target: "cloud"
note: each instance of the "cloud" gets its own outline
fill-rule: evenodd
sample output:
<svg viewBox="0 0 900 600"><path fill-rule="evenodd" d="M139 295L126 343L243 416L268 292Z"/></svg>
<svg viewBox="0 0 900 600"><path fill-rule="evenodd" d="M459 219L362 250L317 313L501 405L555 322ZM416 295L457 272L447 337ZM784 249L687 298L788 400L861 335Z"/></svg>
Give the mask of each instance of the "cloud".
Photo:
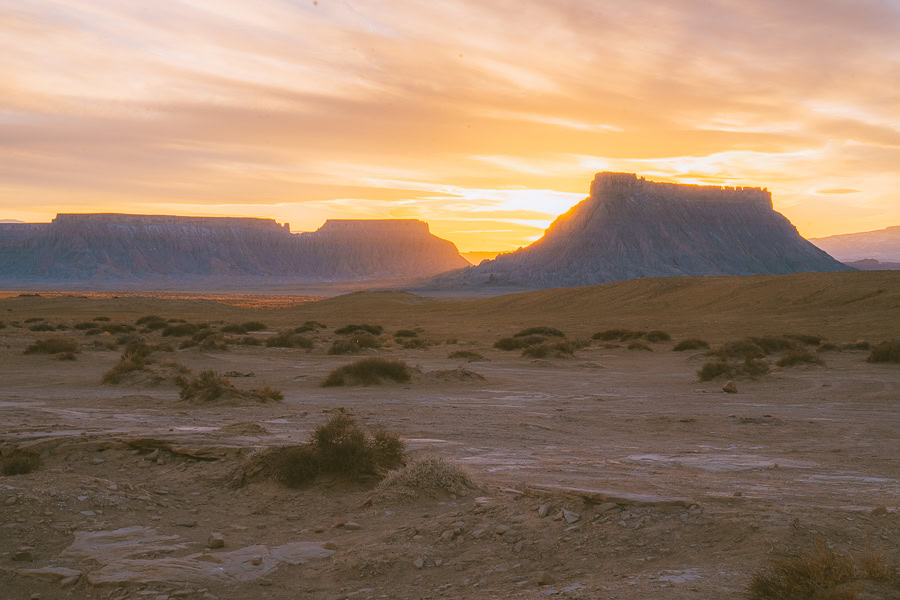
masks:
<svg viewBox="0 0 900 600"><path fill-rule="evenodd" d="M49 0L39 3L0 1L0 211L15 218L47 220L59 210L127 210L247 214L290 219L293 228L312 229L333 215L416 215L472 249L507 248L533 237L535 223L548 221L585 196L594 170L629 170L660 180L768 186L777 205L806 232L824 235L900 223L900 88L900 4L878 0L765 0L606 1L547 3L394 0L295 2L280 0L186 0L175 3L124 3L117 0ZM466 217L487 220L463 239L450 224Z"/></svg>

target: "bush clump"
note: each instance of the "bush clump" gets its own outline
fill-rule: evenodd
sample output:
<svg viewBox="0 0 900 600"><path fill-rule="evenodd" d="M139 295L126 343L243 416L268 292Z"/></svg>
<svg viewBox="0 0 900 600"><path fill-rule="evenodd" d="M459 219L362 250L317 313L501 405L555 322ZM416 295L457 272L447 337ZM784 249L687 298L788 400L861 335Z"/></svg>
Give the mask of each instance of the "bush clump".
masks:
<svg viewBox="0 0 900 600"><path fill-rule="evenodd" d="M373 349L381 347L381 341L377 338L369 334L361 334L352 338L346 339L339 339L334 341L328 351L328 354L332 355L355 354L360 352L362 348L369 348Z"/></svg>
<svg viewBox="0 0 900 600"><path fill-rule="evenodd" d="M37 332L54 331L58 328L50 323L43 322L30 326L29 329L30 331Z"/></svg>
<svg viewBox="0 0 900 600"><path fill-rule="evenodd" d="M682 351L698 349L709 349L709 344L704 340L696 338L689 338L678 342L673 348L674 351Z"/></svg>
<svg viewBox="0 0 900 600"><path fill-rule="evenodd" d="M544 326L538 326L524 329L513 335L513 337L524 337L538 335L552 337L566 337L562 331L556 328Z"/></svg>
<svg viewBox="0 0 900 600"><path fill-rule="evenodd" d="M463 467L439 457L430 456L413 460L403 468L391 472L380 482L373 495L373 500L382 502L389 501L411 502L423 498L438 498L442 496L455 496L462 497L479 488L469 474Z"/></svg>
<svg viewBox="0 0 900 600"><path fill-rule="evenodd" d="M413 338L411 339L406 339L403 343L404 349L428 349L428 344L426 341L419 338Z"/></svg>
<svg viewBox="0 0 900 600"><path fill-rule="evenodd" d="M379 335L383 333L383 327L379 325L363 324L351 324L335 330L335 333L339 335L346 335L361 331L374 335Z"/></svg>
<svg viewBox="0 0 900 600"><path fill-rule="evenodd" d="M555 343L543 343L527 347L522 351L522 356L540 359L551 357L562 358L572 357L579 346L573 342L557 342Z"/></svg>
<svg viewBox="0 0 900 600"><path fill-rule="evenodd" d="M698 379L701 381L709 381L718 377L723 376L730 378L740 375L752 377L763 375L769 372L769 363L762 359L755 358L747 356L742 364L726 360L716 360L705 363L697 372Z"/></svg>
<svg viewBox="0 0 900 600"><path fill-rule="evenodd" d="M37 341L26 348L24 354L33 354L37 353L48 354L52 354L71 353L76 354L80 352L80 346L74 341L62 338L49 338L49 339Z"/></svg>
<svg viewBox="0 0 900 600"><path fill-rule="evenodd" d="M544 343L547 339L538 335L527 335L529 336L517 337L509 337L500 339L494 344L494 348L507 351L517 350L530 346Z"/></svg>
<svg viewBox="0 0 900 600"><path fill-rule="evenodd" d="M226 325L221 328L221 331L225 333L233 333L242 334L260 331L266 329L266 325L258 321L250 321L239 324L232 324Z"/></svg>
<svg viewBox="0 0 900 600"><path fill-rule="evenodd" d="M358 481L380 477L389 470L402 466L405 459L405 444L396 433L380 430L373 432L362 426L351 416L342 411L315 429L308 442L298 445L265 450L254 457L241 470L238 483L245 481L251 474L258 473L272 477L288 487L299 487L313 483L319 475L332 475Z"/></svg>
<svg viewBox="0 0 900 600"><path fill-rule="evenodd" d="M266 385L261 388L251 390L251 394L263 402L278 402L283 401L285 395L281 391Z"/></svg>
<svg viewBox="0 0 900 600"><path fill-rule="evenodd" d="M627 330L621 329L607 329L593 334L592 339L597 340L604 341L608 341L621 340L623 335L627 334Z"/></svg>
<svg viewBox="0 0 900 600"><path fill-rule="evenodd" d="M394 337L399 338L414 338L418 336L418 332L414 330L410 329L399 329L394 333Z"/></svg>
<svg viewBox="0 0 900 600"><path fill-rule="evenodd" d="M301 335L296 334L288 330L266 339L265 344L268 347L297 348L303 348L310 349L314 347L312 340Z"/></svg>
<svg viewBox="0 0 900 600"><path fill-rule="evenodd" d="M824 365L825 364L822 358L804 348L796 348L786 352L775 364L780 367L790 367L802 364Z"/></svg>
<svg viewBox="0 0 900 600"><path fill-rule="evenodd" d="M4 476L12 476L28 474L38 469L42 463L39 455L18 451L14 451L0 460L0 472Z"/></svg>
<svg viewBox="0 0 900 600"><path fill-rule="evenodd" d="M411 378L411 371L405 362L380 358L366 358L334 369L326 378L323 383L323 387L330 387L348 385L370 385L379 384L386 380L392 380L399 383L409 382Z"/></svg>
<svg viewBox="0 0 900 600"><path fill-rule="evenodd" d="M163 330L161 334L165 337L181 337L192 336L196 334L200 328L197 325L188 323L175 323L167 325Z"/></svg>
<svg viewBox="0 0 900 600"><path fill-rule="evenodd" d="M870 353L867 358L867 362L874 363L900 363L900 340L892 340L890 341L884 341L872 348Z"/></svg>
<svg viewBox="0 0 900 600"><path fill-rule="evenodd" d="M261 388L248 391L238 390L229 379L221 376L211 370L204 370L195 376L189 370L176 377L175 383L180 389L181 400L204 403L210 403L216 401L239 400L250 400L258 402L271 402L283 400L283 393L266 385Z"/></svg>
<svg viewBox="0 0 900 600"><path fill-rule="evenodd" d="M107 384L119 384L127 373L145 370L151 362L150 356L154 348L142 340L132 340L126 347L117 364L103 375L102 383Z"/></svg>
<svg viewBox="0 0 900 600"><path fill-rule="evenodd" d="M890 589L896 590L900 581L896 567L889 565L882 554L862 553L857 562L852 555L844 555L832 550L820 537L812 549L794 555L772 559L766 567L753 575L748 587L748 599L753 600L855 600L858 596L854 583L865 580L884 593L891 593ZM870 597L890 597L879 594ZM869 591L877 591L869 587Z"/></svg>

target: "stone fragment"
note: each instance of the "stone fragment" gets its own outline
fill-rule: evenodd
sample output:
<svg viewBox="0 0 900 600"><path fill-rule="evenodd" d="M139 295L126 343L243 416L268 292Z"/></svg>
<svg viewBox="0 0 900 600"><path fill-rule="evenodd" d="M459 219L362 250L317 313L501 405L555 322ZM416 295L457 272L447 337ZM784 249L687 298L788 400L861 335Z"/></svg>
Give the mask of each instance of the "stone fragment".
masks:
<svg viewBox="0 0 900 600"><path fill-rule="evenodd" d="M877 506L872 509L872 513L870 513L874 516L878 516L885 515L888 513L887 507L883 505L879 506Z"/></svg>
<svg viewBox="0 0 900 600"><path fill-rule="evenodd" d="M615 509L619 506L613 502L606 502L596 506L596 510L598 514L603 514Z"/></svg>
<svg viewBox="0 0 900 600"><path fill-rule="evenodd" d="M551 574L547 571L543 571L537 574L536 583L539 585L548 585L552 584L555 580Z"/></svg>
<svg viewBox="0 0 900 600"><path fill-rule="evenodd" d="M508 532L510 528L506 525L502 524L500 524L495 527L495 533L498 535L503 535Z"/></svg>
<svg viewBox="0 0 900 600"><path fill-rule="evenodd" d="M17 497L15 496L10 496L6 498L5 503L6 506L11 506L17 503Z"/></svg>
<svg viewBox="0 0 900 600"><path fill-rule="evenodd" d="M180 520L176 522L176 526L191 528L195 527L199 524L196 520L184 519L185 520Z"/></svg>
<svg viewBox="0 0 900 600"><path fill-rule="evenodd" d="M18 562L34 562L33 548L28 546L23 546L13 553L11 557L12 560Z"/></svg>
<svg viewBox="0 0 900 600"><path fill-rule="evenodd" d="M723 387L722 389L724 392L732 394L737 393L737 386L733 380L729 380Z"/></svg>
<svg viewBox="0 0 900 600"><path fill-rule="evenodd" d="M348 521L344 523L343 524L343 528L349 530L357 530L361 529L361 525L359 523L352 521Z"/></svg>
<svg viewBox="0 0 900 600"><path fill-rule="evenodd" d="M420 557L419 557L414 560L414 565L416 569L422 569L424 566L424 559Z"/></svg>
<svg viewBox="0 0 900 600"><path fill-rule="evenodd" d="M222 548L225 544L225 539L223 534L219 532L213 532L208 539L208 548L213 549Z"/></svg>
<svg viewBox="0 0 900 600"><path fill-rule="evenodd" d="M563 517L567 523L571 524L576 522L580 520L580 514L568 510L563 508L562 513Z"/></svg>
<svg viewBox="0 0 900 600"><path fill-rule="evenodd" d="M42 567L44 568L26 569L21 569L17 572L23 576L36 578L47 581L54 582L72 578L76 579L80 577L82 573L78 570L62 567Z"/></svg>

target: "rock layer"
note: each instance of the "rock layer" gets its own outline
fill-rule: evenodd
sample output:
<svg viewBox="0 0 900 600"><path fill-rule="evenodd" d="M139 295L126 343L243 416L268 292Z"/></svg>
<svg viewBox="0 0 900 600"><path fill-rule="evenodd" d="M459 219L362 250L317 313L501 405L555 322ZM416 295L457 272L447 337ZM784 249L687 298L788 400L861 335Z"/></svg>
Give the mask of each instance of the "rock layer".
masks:
<svg viewBox="0 0 900 600"><path fill-rule="evenodd" d="M342 281L420 277L468 265L452 243L432 235L426 223L415 220L346 220L328 221L317 232L292 234L289 227L268 219L179 217L173 216L102 214L60 214L51 224L0 224L0 281L77 281L207 277L225 279L259 276L289 281Z"/></svg>
<svg viewBox="0 0 900 600"><path fill-rule="evenodd" d="M684 185L652 182L627 173L598 173L592 183L590 196L554 221L541 239L527 247L473 267L439 276L429 282L428 287L449 287L503 285L527 289L588 285L641 277L777 274L802 272L851 270L800 236L795 227L782 215L773 210L770 192L766 189Z"/></svg>

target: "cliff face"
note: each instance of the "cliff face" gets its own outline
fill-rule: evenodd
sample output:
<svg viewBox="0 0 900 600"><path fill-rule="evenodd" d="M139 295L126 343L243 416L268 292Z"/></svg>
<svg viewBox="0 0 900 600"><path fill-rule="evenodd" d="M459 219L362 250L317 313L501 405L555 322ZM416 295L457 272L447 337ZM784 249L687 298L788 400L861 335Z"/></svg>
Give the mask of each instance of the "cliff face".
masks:
<svg viewBox="0 0 900 600"><path fill-rule="evenodd" d="M175 279L195 277L233 278L264 276L293 281L340 281L418 277L458 268L467 264L452 243L430 234L427 223L413 220L329 221L316 233L292 234L288 227L267 219L176 217L171 216L93 214L89 215L60 215L50 224L0 224L0 280L49 281L119 280L163 277Z"/></svg>
<svg viewBox="0 0 900 600"><path fill-rule="evenodd" d="M838 235L821 238L816 238L809 240L815 245L840 260L845 262L869 259L874 259L881 262L896 263L900 262L900 226L894 226L879 230L859 233Z"/></svg>
<svg viewBox="0 0 900 600"><path fill-rule="evenodd" d="M813 271L837 271L849 269L803 239L787 219L773 210L770 193L764 189L682 185L650 182L633 174L598 173L592 184L590 196L554 221L541 239L526 248L500 256L479 266L436 277L430 284L439 287L506 285L524 288L542 288L587 285L640 277L777 274Z"/></svg>

